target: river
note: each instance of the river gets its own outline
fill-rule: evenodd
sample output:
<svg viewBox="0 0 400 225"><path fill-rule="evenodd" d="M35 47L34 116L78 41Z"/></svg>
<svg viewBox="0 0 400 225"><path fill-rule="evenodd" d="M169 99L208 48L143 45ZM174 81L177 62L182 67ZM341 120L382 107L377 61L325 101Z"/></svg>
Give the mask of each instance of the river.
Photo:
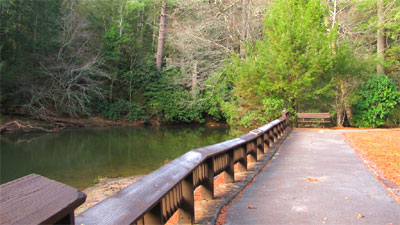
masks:
<svg viewBox="0 0 400 225"><path fill-rule="evenodd" d="M72 186L81 190L95 183L100 178L122 177L147 174L192 149L220 142L229 139L229 127L210 127L190 125L177 125L175 126L148 127L96 128L73 130L67 130L55 133L6 134L0 137L1 156L0 181L4 183L31 173L35 173L61 182Z"/></svg>

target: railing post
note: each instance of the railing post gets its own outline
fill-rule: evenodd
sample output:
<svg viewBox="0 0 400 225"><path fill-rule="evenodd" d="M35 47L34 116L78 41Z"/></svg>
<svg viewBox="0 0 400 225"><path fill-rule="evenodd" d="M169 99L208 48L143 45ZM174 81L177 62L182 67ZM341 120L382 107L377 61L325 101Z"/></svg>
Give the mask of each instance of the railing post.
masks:
<svg viewBox="0 0 400 225"><path fill-rule="evenodd" d="M275 130L277 139L278 141L281 136L280 129L280 124L279 124L275 126L276 130Z"/></svg>
<svg viewBox="0 0 400 225"><path fill-rule="evenodd" d="M268 133L269 133L270 147L272 147L275 142L275 138L273 133L273 129L275 128L271 128Z"/></svg>
<svg viewBox="0 0 400 225"><path fill-rule="evenodd" d="M263 135L263 147L264 145L263 151L264 149L264 154L266 154L270 146L270 143L268 131L266 131Z"/></svg>
<svg viewBox="0 0 400 225"><path fill-rule="evenodd" d="M285 133L288 125L289 119L289 115L288 117L289 111L287 110L283 110L282 113L282 117L284 118L284 122L282 123L283 125L283 133Z"/></svg>
<svg viewBox="0 0 400 225"><path fill-rule="evenodd" d="M247 170L247 153L246 148L242 146L243 147L238 148L238 151L241 151L242 158L237 162L239 162L238 167L238 172L243 172Z"/></svg>
<svg viewBox="0 0 400 225"><path fill-rule="evenodd" d="M277 130L277 126L276 125L273 129L273 131L274 143L276 143L277 142L279 138Z"/></svg>
<svg viewBox="0 0 400 225"><path fill-rule="evenodd" d="M261 155L260 156L264 154L264 150L263 137L261 136L257 138L256 141L257 155Z"/></svg>
<svg viewBox="0 0 400 225"><path fill-rule="evenodd" d="M144 215L144 219L143 224L147 225L148 224L152 224L150 225L157 224L164 224L164 222L162 218L162 215L161 206L160 202L155 206L148 212Z"/></svg>
<svg viewBox="0 0 400 225"><path fill-rule="evenodd" d="M282 121L278 126L278 131L279 137L280 139L283 135L283 130L282 123L283 125Z"/></svg>
<svg viewBox="0 0 400 225"><path fill-rule="evenodd" d="M257 161L257 157L256 153L254 154L253 148L254 144L253 141L249 141L251 142L246 143L246 150L247 148L246 154L246 158L249 153L250 158L249 156L249 161L251 162L255 162Z"/></svg>
<svg viewBox="0 0 400 225"><path fill-rule="evenodd" d="M186 177L186 178L182 180L182 204L180 209L179 210L179 215L178 224L194 224L194 192L193 179L193 175L191 172L191 174Z"/></svg>
<svg viewBox="0 0 400 225"><path fill-rule="evenodd" d="M234 181L234 151L233 149L229 151L228 152L228 166L226 170L225 171L225 183L233 183Z"/></svg>
<svg viewBox="0 0 400 225"><path fill-rule="evenodd" d="M212 157L208 159L205 162L207 166L205 175L206 177L202 185L201 192L201 198L204 200L212 200L214 196L214 164L213 166L214 161Z"/></svg>
<svg viewBox="0 0 400 225"><path fill-rule="evenodd" d="M290 121L289 116L289 111L287 110L283 110L282 113L282 117L286 118L285 119L285 132L286 130L286 129L289 125Z"/></svg>

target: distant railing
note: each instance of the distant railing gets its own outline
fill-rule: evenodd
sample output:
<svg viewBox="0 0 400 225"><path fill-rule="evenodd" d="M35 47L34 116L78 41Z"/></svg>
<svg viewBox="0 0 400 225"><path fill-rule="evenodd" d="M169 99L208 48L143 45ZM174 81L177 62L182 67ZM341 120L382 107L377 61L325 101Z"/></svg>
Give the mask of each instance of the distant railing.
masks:
<svg viewBox="0 0 400 225"><path fill-rule="evenodd" d="M172 161L135 183L122 190L111 197L98 204L76 217L76 224L164 224L175 212L179 210L178 224L194 224L194 189L202 184L202 198L207 199L213 199L214 195L214 177L223 172L226 172L225 182L235 182L234 164L238 163L239 171L247 170L247 155L252 160L256 161L258 156L266 152L287 130L289 123L289 112L285 110L280 118L271 122L240 137L213 145L192 150Z"/></svg>

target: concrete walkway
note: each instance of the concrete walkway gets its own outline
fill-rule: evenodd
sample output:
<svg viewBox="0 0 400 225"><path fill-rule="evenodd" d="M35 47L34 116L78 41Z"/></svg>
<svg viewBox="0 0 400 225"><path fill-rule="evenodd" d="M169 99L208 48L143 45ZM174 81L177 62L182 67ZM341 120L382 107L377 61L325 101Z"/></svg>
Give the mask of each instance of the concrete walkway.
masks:
<svg viewBox="0 0 400 225"><path fill-rule="evenodd" d="M283 144L281 149L264 170L256 179L229 208L226 218L226 224L338 224L342 225L353 224L400 224L400 206L390 197L385 189L368 170L346 142L340 131L331 130L295 129L289 136Z"/></svg>

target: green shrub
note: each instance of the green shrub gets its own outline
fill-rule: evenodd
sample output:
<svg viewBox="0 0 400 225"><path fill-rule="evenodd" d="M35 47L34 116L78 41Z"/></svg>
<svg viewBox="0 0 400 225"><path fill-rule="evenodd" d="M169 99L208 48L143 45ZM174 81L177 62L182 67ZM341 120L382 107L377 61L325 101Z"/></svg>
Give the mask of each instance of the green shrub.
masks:
<svg viewBox="0 0 400 225"><path fill-rule="evenodd" d="M161 73L153 74L151 77L151 82L146 83L144 86L143 98L144 96L145 103L151 117L155 117L162 122L184 122L188 123L193 122L204 122L203 111L203 105L197 101L193 95L189 91L185 89L185 86L177 84L174 80L181 75L178 70L166 70Z"/></svg>
<svg viewBox="0 0 400 225"><path fill-rule="evenodd" d="M388 118L400 105L400 93L397 86L386 75L380 74L382 75L373 75L366 83L362 84L358 92L358 100L354 106L354 117L353 115L354 125L360 127L376 127L381 126L387 123Z"/></svg>
<svg viewBox="0 0 400 225"><path fill-rule="evenodd" d="M135 102L131 102L121 99L120 99L116 101L110 104L110 103L106 101L100 103L96 105L96 108L99 113L101 117L113 120L125 119L124 120L129 122L143 120L147 120L148 118L147 113L144 109L140 104Z"/></svg>

